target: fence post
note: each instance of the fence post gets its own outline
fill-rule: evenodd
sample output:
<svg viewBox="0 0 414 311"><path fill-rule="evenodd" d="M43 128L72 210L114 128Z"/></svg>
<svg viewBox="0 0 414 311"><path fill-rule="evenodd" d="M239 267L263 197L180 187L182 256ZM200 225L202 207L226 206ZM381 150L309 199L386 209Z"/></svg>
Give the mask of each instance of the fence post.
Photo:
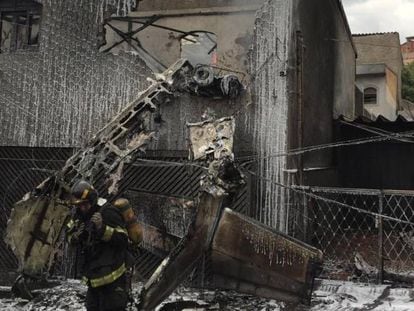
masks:
<svg viewBox="0 0 414 311"><path fill-rule="evenodd" d="M384 249L383 240L383 219L382 217L378 217L377 225L378 229L378 269L377 282L380 284L384 283L383 282L383 272L384 267L383 256L383 247ZM379 210L378 212L381 216L383 213L383 207L384 195L382 191L381 191L378 197L379 201Z"/></svg>

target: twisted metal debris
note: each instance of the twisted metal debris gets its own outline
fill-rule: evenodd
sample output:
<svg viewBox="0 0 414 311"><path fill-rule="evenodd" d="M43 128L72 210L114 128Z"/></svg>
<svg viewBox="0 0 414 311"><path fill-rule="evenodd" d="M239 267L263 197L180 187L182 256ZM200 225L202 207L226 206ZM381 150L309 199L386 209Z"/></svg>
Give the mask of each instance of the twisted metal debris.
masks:
<svg viewBox="0 0 414 311"><path fill-rule="evenodd" d="M29 275L34 275L44 272L53 261L53 251L65 220L69 212L66 202L67 202L70 188L76 180L83 179L95 183L98 178L106 178L108 186L107 190L109 194L117 193L117 184L121 178L124 165L143 155L146 147L154 135L152 115L157 112L160 105L167 104L176 92L186 92L187 84L193 81L193 68L190 63L185 60L180 60L173 65L165 72L146 90L142 93L108 124L96 134L89 144L69 159L62 170L42 183L15 205L8 223L6 240L18 258L20 266L19 271Z"/></svg>

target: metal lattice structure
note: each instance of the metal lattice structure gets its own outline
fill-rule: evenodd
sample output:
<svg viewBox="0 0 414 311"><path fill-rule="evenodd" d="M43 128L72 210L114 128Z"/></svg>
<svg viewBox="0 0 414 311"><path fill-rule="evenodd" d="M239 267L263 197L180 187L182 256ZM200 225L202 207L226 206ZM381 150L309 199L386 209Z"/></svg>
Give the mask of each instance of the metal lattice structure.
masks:
<svg viewBox="0 0 414 311"><path fill-rule="evenodd" d="M306 238L312 245L322 250L325 257L325 277L344 279L354 275L352 269L357 254L374 268L380 280L384 272L404 274L414 270L414 192L410 191L350 189L308 188L302 197L307 198L302 202L306 206L308 223Z"/></svg>
<svg viewBox="0 0 414 311"><path fill-rule="evenodd" d="M410 191L319 188L298 188L289 190L289 235L294 236L322 250L327 264L324 276L343 279L352 275L351 267L357 252L372 266L389 272L404 273L414 270L414 225L409 222L414 222L414 192ZM0 220L0 232L4 232L6 223L12 204L25 192L47 175L49 170L57 169L63 165L65 159L74 152L70 149L12 148L1 148L1 165L4 177L1 183L2 200ZM201 171L196 168L184 166L185 158L180 155L172 157L148 157L153 163L139 162L131 164L126 168L124 177L120 183L120 192L127 195L130 191L162 194L180 197L192 198L198 190L198 182ZM17 263L13 253L0 240L0 273L7 273L16 269ZM138 268L144 278L149 276L161 259L161 258L143 250L139 257L140 266ZM250 188L248 184L241 191L232 208L245 214L249 214ZM379 217L374 214L395 218L395 220Z"/></svg>

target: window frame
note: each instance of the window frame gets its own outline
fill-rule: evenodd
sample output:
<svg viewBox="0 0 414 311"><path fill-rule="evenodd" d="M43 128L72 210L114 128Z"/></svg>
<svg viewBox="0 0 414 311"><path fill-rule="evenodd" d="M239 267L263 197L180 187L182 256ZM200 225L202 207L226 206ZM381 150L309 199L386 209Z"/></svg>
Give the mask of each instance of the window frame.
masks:
<svg viewBox="0 0 414 311"><path fill-rule="evenodd" d="M366 105L377 105L378 103L378 88L374 86L368 86L363 89L363 104ZM367 89L368 90L375 90L375 101L371 100L367 101L367 95L374 96L374 94L366 94Z"/></svg>

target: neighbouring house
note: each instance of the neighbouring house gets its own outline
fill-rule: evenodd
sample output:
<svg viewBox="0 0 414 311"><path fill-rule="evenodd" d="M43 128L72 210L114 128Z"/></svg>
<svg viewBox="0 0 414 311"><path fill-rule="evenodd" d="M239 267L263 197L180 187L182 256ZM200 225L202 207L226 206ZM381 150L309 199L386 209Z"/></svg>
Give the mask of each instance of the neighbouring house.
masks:
<svg viewBox="0 0 414 311"><path fill-rule="evenodd" d="M409 64L413 62L414 62L414 36L411 36L406 38L407 41L401 45L401 50L403 57L403 61L405 65Z"/></svg>
<svg viewBox="0 0 414 311"><path fill-rule="evenodd" d="M363 115L369 118L374 119L381 115L391 120L396 118L401 107L401 72L403 67L402 56L400 46L399 34L395 32L391 33L358 34L352 36L358 53L356 76L356 85L362 93Z"/></svg>
<svg viewBox="0 0 414 311"><path fill-rule="evenodd" d="M343 115L349 118L355 118L355 48L341 1L323 0L311 2L307 0L232 0L162 1L96 0L78 1L56 0L16 0L0 8L5 24L17 13L14 5L23 3L36 13L36 24L40 25L36 40L25 31L25 44L12 44L6 39L0 57L0 118L2 134L0 138L0 169L4 175L0 184L0 193L4 198L1 208L6 215L12 204L52 169L57 169L72 150L80 147L149 84L146 79L160 72L182 56L194 63L212 66L213 71L238 75L246 89L242 97L235 99L213 99L183 95L161 109L158 138L151 144L147 156L157 160L182 161L188 157L186 123L199 121L206 115L217 117L233 115L236 119L235 154L239 160L254 159L249 167L254 174L247 174L247 184L234 208L280 231L293 233L296 229L289 220L295 214L290 209L289 199L284 190L268 180L282 184L333 185L337 179L334 167L334 152L326 150L286 157L286 150L329 143L333 141L334 118ZM169 196L192 199L196 191L199 173L184 167L172 168L150 163L144 166L129 165L120 186L121 194L156 205L156 198ZM30 12L24 20L20 15L16 18L30 27ZM3 266L15 264L10 256L5 256ZM150 193L153 203L147 201ZM5 218L0 223L4 228Z"/></svg>

